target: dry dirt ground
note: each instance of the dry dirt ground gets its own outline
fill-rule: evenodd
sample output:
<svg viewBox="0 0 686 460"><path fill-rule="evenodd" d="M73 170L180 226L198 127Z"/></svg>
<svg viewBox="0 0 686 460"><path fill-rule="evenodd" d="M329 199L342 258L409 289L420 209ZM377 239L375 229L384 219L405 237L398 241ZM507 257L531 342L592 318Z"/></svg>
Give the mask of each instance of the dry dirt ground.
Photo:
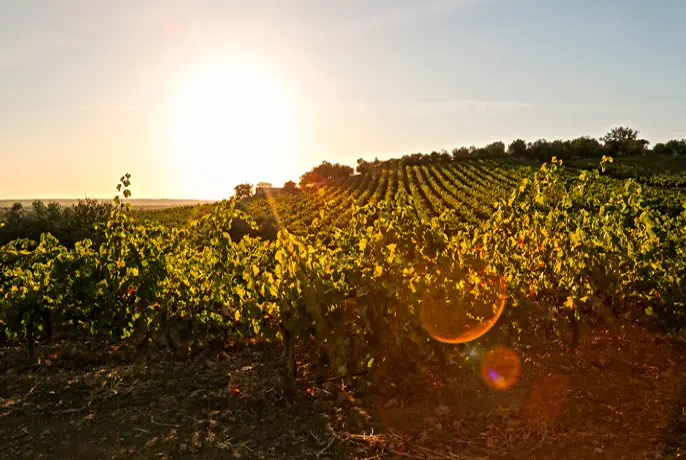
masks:
<svg viewBox="0 0 686 460"><path fill-rule="evenodd" d="M512 388L502 391L489 388L463 352L452 353L448 375L429 365L422 369L421 383L410 393L387 396L373 395L359 399L336 379L312 381L314 373L301 362L301 379L289 390L281 378L280 346L272 344L227 345L224 350L208 350L187 360L150 347L142 351L125 345L95 348L93 343L58 342L41 348L40 364L26 365L22 349L0 348L0 459L364 459L387 458L454 459L686 459L686 343L683 339L656 337L636 328L622 333L596 331L584 337L575 353L553 344L516 350L522 361L522 375Z"/></svg>

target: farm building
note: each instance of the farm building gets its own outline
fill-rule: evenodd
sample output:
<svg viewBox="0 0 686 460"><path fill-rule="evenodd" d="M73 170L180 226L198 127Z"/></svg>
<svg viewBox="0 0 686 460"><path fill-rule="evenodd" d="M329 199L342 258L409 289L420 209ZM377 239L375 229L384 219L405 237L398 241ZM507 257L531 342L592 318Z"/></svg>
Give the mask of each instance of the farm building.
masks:
<svg viewBox="0 0 686 460"><path fill-rule="evenodd" d="M284 190L284 188L280 187L263 187L257 186L255 190L255 194L256 196L267 195L271 195L285 191Z"/></svg>

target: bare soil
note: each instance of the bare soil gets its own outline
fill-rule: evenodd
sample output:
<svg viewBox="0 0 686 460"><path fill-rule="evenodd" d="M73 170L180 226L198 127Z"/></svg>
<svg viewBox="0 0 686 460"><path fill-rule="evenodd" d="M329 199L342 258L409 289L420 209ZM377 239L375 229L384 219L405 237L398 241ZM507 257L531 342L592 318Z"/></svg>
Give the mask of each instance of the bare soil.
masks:
<svg viewBox="0 0 686 460"><path fill-rule="evenodd" d="M300 377L295 385L286 383L282 377L281 346L267 343L227 344L223 350L209 350L185 359L151 346L141 351L130 345L98 347L94 343L67 341L42 346L39 364L27 365L22 348L0 348L0 459L349 459L402 458L439 459L686 459L686 340L655 336L637 328L618 333L602 330L583 337L576 352L555 343L515 350L522 360L522 375L513 387L503 391L488 387L473 364L475 349L450 354L450 373L441 373L436 366L427 363L411 393L358 397L340 380L324 376L310 364L309 350L301 350Z"/></svg>

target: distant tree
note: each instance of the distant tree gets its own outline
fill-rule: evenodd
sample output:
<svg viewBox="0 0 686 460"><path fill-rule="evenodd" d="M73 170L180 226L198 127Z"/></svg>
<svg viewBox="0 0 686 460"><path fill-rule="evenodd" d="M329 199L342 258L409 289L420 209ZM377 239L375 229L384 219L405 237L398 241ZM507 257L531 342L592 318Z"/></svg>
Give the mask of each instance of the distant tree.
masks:
<svg viewBox="0 0 686 460"><path fill-rule="evenodd" d="M0 245L3 245L15 239L22 238L30 238L33 236L29 231L30 225L27 224L26 219L28 212L20 202L15 202L8 213L4 215L4 227L0 227Z"/></svg>
<svg viewBox="0 0 686 460"><path fill-rule="evenodd" d="M525 156L527 149L527 145L525 141L521 139L513 140L508 147L507 151L509 155L516 156Z"/></svg>
<svg viewBox="0 0 686 460"><path fill-rule="evenodd" d="M493 156L485 147L478 148L474 147L473 151L470 147L470 158L487 158Z"/></svg>
<svg viewBox="0 0 686 460"><path fill-rule="evenodd" d="M598 140L590 137L584 136L568 141L570 153L571 157L591 158L602 156L606 151Z"/></svg>
<svg viewBox="0 0 686 460"><path fill-rule="evenodd" d="M671 153L669 149L667 147L665 143L656 143L652 149L654 154L659 155L666 155Z"/></svg>
<svg viewBox="0 0 686 460"><path fill-rule="evenodd" d="M550 143L545 139L540 139L536 141L527 145L527 156L537 159L541 161L549 161L554 155Z"/></svg>
<svg viewBox="0 0 686 460"><path fill-rule="evenodd" d="M648 151L648 147L650 143L648 140L644 139L639 139L635 142L632 154L641 154L645 155Z"/></svg>
<svg viewBox="0 0 686 460"><path fill-rule="evenodd" d="M686 155L686 139L678 140L674 139L669 141L665 145L666 153L673 155Z"/></svg>
<svg viewBox="0 0 686 460"><path fill-rule="evenodd" d="M346 165L342 165L338 163L333 164L325 160L322 164L305 173L301 176L300 183L301 188L320 182L330 182L334 180L344 179L352 175L355 170L351 167Z"/></svg>
<svg viewBox="0 0 686 460"><path fill-rule="evenodd" d="M268 182L259 182L256 186L256 188L261 188L265 189L272 188L272 183Z"/></svg>
<svg viewBox="0 0 686 460"><path fill-rule="evenodd" d="M235 193L236 198L240 200L241 199L249 198L252 194L252 185L247 183L243 183L234 187Z"/></svg>
<svg viewBox="0 0 686 460"><path fill-rule="evenodd" d="M601 140L610 151L610 153L619 156L625 156L645 153L646 148L649 143L646 139L638 139L639 131L633 129L628 127L620 127L622 126L614 128L605 135Z"/></svg>
<svg viewBox="0 0 686 460"><path fill-rule="evenodd" d="M361 158L360 157L357 161L357 165L356 169L357 173L364 174L370 173L374 170L373 169L372 163L365 160Z"/></svg>
<svg viewBox="0 0 686 460"><path fill-rule="evenodd" d="M451 153L452 153L453 160L457 160L469 158L470 154L470 149L466 147L462 147L458 148L454 148Z"/></svg>
<svg viewBox="0 0 686 460"><path fill-rule="evenodd" d="M361 174L365 174L377 172L383 169L389 168L392 160L381 161L376 157L371 161L367 161L361 158L357 160L357 164L356 171Z"/></svg>
<svg viewBox="0 0 686 460"><path fill-rule="evenodd" d="M606 143L619 143L628 141L632 141L636 140L639 132L638 131L628 127L623 127L619 126L611 129L601 140Z"/></svg>
<svg viewBox="0 0 686 460"><path fill-rule="evenodd" d="M80 200L76 205L65 207L55 202L45 203L37 200L32 203L31 207L25 208L19 203L15 203L3 218L5 226L0 228L0 246L19 238L27 238L38 242L42 233L50 233L59 240L61 244L69 248L73 248L76 242L89 238L97 248L102 240L102 233L95 229L96 225L101 225L109 219L113 206L108 203L101 203L94 200Z"/></svg>
<svg viewBox="0 0 686 460"><path fill-rule="evenodd" d="M401 164L411 166L416 166L426 164L431 162L431 158L430 154L425 155L421 153L412 153L414 154L404 155L401 159Z"/></svg>
<svg viewBox="0 0 686 460"><path fill-rule="evenodd" d="M290 181L290 180L286 182L285 181L283 188L286 191L293 191L297 190L297 185L294 181Z"/></svg>
<svg viewBox="0 0 686 460"><path fill-rule="evenodd" d="M565 141L557 139L550 143L550 148L553 156L562 159L567 159L571 158L571 154L570 145L569 141Z"/></svg>
<svg viewBox="0 0 686 460"><path fill-rule="evenodd" d="M489 144L484 147L484 149L487 153L487 156L494 157L505 156L505 145L502 141L497 141Z"/></svg>

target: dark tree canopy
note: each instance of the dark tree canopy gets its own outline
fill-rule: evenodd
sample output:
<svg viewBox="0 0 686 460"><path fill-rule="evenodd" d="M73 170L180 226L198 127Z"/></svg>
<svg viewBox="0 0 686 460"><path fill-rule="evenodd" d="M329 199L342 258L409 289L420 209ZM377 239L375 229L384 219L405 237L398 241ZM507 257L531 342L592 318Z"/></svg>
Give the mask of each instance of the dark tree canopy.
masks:
<svg viewBox="0 0 686 460"><path fill-rule="evenodd" d="M357 160L357 164L356 171L359 173L363 174L382 171L380 170L384 169L385 162L378 159L376 156L373 161L367 161L361 158Z"/></svg>
<svg viewBox="0 0 686 460"><path fill-rule="evenodd" d="M655 154L670 155L676 156L679 155L686 155L686 139L679 140L671 140L666 143L658 143L653 147L653 151Z"/></svg>
<svg viewBox="0 0 686 460"><path fill-rule="evenodd" d="M101 240L102 234L96 230L96 225L106 222L113 207L110 203L105 203L90 199L81 200L75 205L66 207L52 201L46 205L43 201L35 200L29 208L23 207L21 203L15 203L3 217L4 226L0 226L0 246L18 238L27 238L38 242L42 233L50 233L58 239L64 246L71 248L78 241L88 238L97 246Z"/></svg>
<svg viewBox="0 0 686 460"><path fill-rule="evenodd" d="M502 141L497 141L489 144L484 148L488 154L488 156L497 157L505 155L505 145Z"/></svg>
<svg viewBox="0 0 686 460"><path fill-rule="evenodd" d="M556 139L551 141L541 139L528 143L522 139L516 139L508 145L498 140L482 147L466 146L453 148L450 153L445 150L438 150L427 153L413 153L381 161L377 157L370 161L360 158L356 162L356 172L362 174L378 173L384 170L395 168L399 165L412 166L445 163L452 161L481 158L493 158L511 156L547 161L554 157L566 160L577 158L600 158L604 155L615 156L644 155L650 152L657 154L686 155L686 140L671 140L665 143L657 143L651 152L648 148L649 142L638 137L639 131L626 127L616 127L599 139L588 136L584 136L569 140ZM328 180L334 177L346 177L352 168L326 162L301 177L301 186ZM345 173L341 176L328 173L338 167L345 169Z"/></svg>
<svg viewBox="0 0 686 460"><path fill-rule="evenodd" d="M628 127L623 127L619 126L611 129L601 140L606 143L619 142L632 141L636 141L639 131Z"/></svg>
<svg viewBox="0 0 686 460"><path fill-rule="evenodd" d="M526 154L527 146L526 140L518 139L511 142L508 147L507 151L509 155L516 156L523 156Z"/></svg>
<svg viewBox="0 0 686 460"><path fill-rule="evenodd" d="M300 179L300 186L305 187L312 184L316 184L322 182L330 182L334 180L339 180L344 179L352 175L354 171L352 167L337 163L333 164L325 160L321 165L317 166L311 170L302 175Z"/></svg>
<svg viewBox="0 0 686 460"><path fill-rule="evenodd" d="M283 188L286 191L293 191L297 190L297 185L294 181L290 181L290 180L286 182L285 181Z"/></svg>
<svg viewBox="0 0 686 460"><path fill-rule="evenodd" d="M454 148L451 153L452 153L453 160L457 160L469 158L470 154L471 153L469 148L463 146L463 147L458 148Z"/></svg>
<svg viewBox="0 0 686 460"><path fill-rule="evenodd" d="M638 139L639 131L628 127L620 127L622 126L614 128L601 139L604 143L605 147L609 149L611 153L620 156L626 156L630 155L641 154L645 152L649 142L644 139Z"/></svg>
<svg viewBox="0 0 686 460"><path fill-rule="evenodd" d="M247 183L243 183L234 187L236 199L243 199L248 198L253 195L252 194L252 185Z"/></svg>

